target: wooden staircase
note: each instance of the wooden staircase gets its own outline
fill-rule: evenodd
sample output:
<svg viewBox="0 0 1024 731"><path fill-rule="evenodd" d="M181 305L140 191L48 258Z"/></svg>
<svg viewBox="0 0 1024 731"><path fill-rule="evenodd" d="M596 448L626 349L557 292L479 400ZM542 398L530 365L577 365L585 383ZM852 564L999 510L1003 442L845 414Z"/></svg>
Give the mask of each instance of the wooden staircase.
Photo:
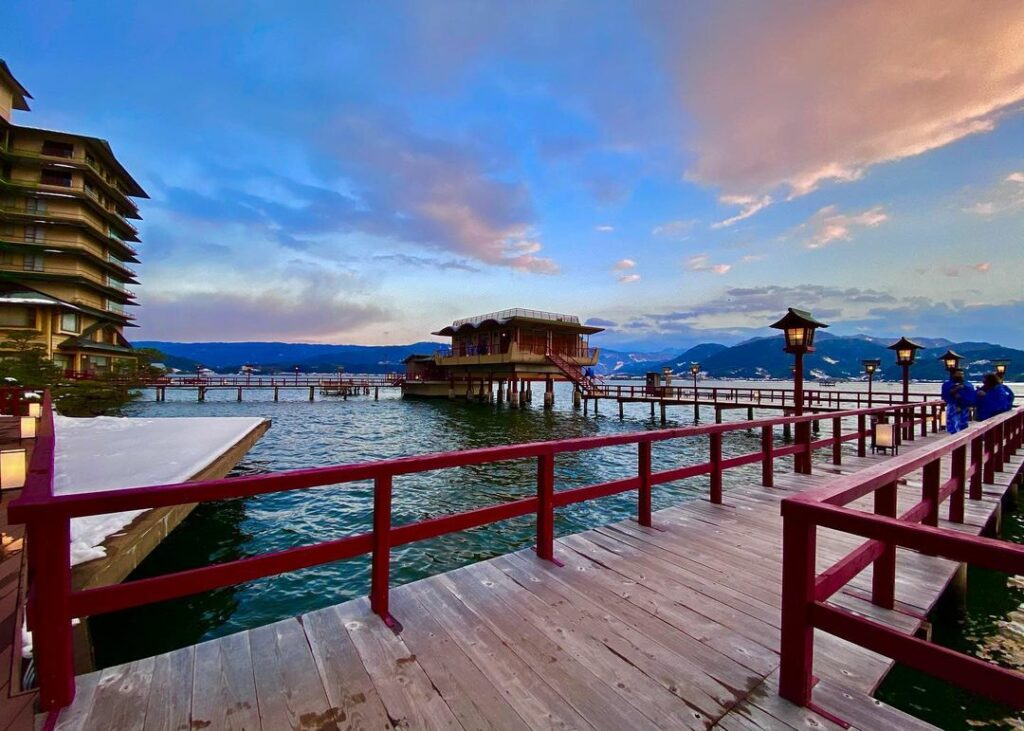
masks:
<svg viewBox="0 0 1024 731"><path fill-rule="evenodd" d="M558 354L549 350L545 353L548 360L554 365L572 382L581 390L584 395L592 395L603 387L603 379L599 377L591 377L586 374L582 367Z"/></svg>

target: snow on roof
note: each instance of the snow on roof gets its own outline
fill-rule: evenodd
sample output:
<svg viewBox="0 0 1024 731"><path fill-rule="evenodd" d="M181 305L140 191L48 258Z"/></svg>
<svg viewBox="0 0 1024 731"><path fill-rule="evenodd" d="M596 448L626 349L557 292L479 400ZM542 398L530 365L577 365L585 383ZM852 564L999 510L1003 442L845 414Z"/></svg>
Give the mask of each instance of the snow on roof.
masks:
<svg viewBox="0 0 1024 731"><path fill-rule="evenodd" d="M54 485L55 494L89 493L102 490L174 483L187 481L212 463L225 451L262 423L264 419L239 417L139 418L100 417L92 418L74 418L55 416L56 447ZM106 538L119 532L145 511L140 510L72 519L71 528L71 561L73 566L106 555L103 543Z"/></svg>

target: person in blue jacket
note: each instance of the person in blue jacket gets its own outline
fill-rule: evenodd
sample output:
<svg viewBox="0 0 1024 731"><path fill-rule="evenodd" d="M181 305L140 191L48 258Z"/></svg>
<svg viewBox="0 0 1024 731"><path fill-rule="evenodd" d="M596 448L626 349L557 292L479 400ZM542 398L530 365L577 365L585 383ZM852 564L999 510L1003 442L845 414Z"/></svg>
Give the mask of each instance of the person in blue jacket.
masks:
<svg viewBox="0 0 1024 731"><path fill-rule="evenodd" d="M977 391L976 419L980 421L1012 409L1015 396L1011 389L1003 384L995 373L987 373L984 377L982 388Z"/></svg>
<svg viewBox="0 0 1024 731"><path fill-rule="evenodd" d="M968 426L970 417L970 408L975 405L976 398L975 389L969 382L965 382L964 375L962 369L956 369L942 386L941 397L946 404L947 414L947 430L950 434L954 434Z"/></svg>

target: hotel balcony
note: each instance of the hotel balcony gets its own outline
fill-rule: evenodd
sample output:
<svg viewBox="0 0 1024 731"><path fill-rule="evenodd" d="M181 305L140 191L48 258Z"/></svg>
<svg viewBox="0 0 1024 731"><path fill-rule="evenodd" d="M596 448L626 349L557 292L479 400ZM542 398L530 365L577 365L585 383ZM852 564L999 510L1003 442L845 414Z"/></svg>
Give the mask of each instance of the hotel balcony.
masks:
<svg viewBox="0 0 1024 731"><path fill-rule="evenodd" d="M91 173L90 177L102 185L106 192L115 196L119 202L128 207L131 212L130 218L139 218L137 206L123 185L116 177L104 172L91 154L79 149L70 152L62 148L47 149L44 145L39 150L16 146L5 146L0 143L0 153L5 153L5 157L41 163L69 164L78 169Z"/></svg>
<svg viewBox="0 0 1024 731"><path fill-rule="evenodd" d="M47 210L29 209L23 202L19 205L0 205L0 212L9 216L15 216L27 223L51 223L73 225L85 228L96 235L106 243L111 243L122 248L127 254L126 259L135 260L138 253L136 249L128 243L128 239L119 235L103 222L95 217L79 213L56 210ZM132 236L130 240L138 241L136 236Z"/></svg>
<svg viewBox="0 0 1024 731"><path fill-rule="evenodd" d="M128 232L130 237L137 237L138 229L130 223L121 212L114 207L103 205L96 192L85 185L72 183L68 178L43 175L38 179L7 177L0 177L0 182L13 188L46 194L76 198L85 201L109 223L124 227Z"/></svg>
<svg viewBox="0 0 1024 731"><path fill-rule="evenodd" d="M109 253L104 254L102 246L96 245L91 246L81 240L38 234L30 235L0 232L0 242L13 244L22 251L44 254L64 254L85 257L87 261L94 262L105 269L115 269L117 276L129 283L136 283L137 273L121 260Z"/></svg>

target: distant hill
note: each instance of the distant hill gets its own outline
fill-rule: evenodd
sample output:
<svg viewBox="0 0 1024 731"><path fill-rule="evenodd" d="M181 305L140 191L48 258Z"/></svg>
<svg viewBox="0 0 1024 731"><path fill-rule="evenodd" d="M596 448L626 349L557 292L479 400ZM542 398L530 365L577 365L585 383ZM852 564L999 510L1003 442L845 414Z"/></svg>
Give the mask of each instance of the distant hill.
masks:
<svg viewBox="0 0 1024 731"><path fill-rule="evenodd" d="M166 365L184 371L193 371L199 365L224 373L236 373L243 364L251 364L265 371L292 371L296 365L304 372L332 372L343 366L350 373L382 373L402 369L401 361L412 353L433 353L440 344L427 341L404 345L375 346L267 342L226 343L222 342L182 343L159 341L136 341L135 346L156 348L166 354ZM752 339L731 347L717 343L702 343L680 353L670 350L655 352L628 352L602 348L596 371L605 376L625 375L636 376L668 367L676 374L688 374L691 362L699 362L704 373L719 378L789 378L793 359L782 348L782 339L782 335ZM859 378L863 376L862 360L874 357L881 360L879 379L896 380L901 376L892 352L885 347L893 340L861 336L835 336L820 331L816 338L816 351L805 358L805 367L810 377ZM953 343L943 339L933 338L919 341L928 347L920 352L911 373L915 379L938 380L945 377L945 370L937 357L949 347L962 354L970 377L977 379L990 369L993 360L1002 358L1011 360L1009 380L1024 381L1024 351L982 342Z"/></svg>
<svg viewBox="0 0 1024 731"><path fill-rule="evenodd" d="M182 343L162 341L135 341L134 346L155 348L168 355L165 364L174 368L190 371L201 365L219 372L235 372L247 363L268 371L278 370L291 372L298 365L303 372L332 372L343 366L347 372L380 373L401 370L401 360L413 353L433 353L440 345L435 342L419 342L408 345L374 346L269 342L216 342Z"/></svg>
<svg viewBox="0 0 1024 731"><path fill-rule="evenodd" d="M753 339L731 347L705 344L713 349L710 356L698 357L691 355L700 345L649 370L668 367L678 374L687 373L691 361L700 361L703 371L711 376L725 378L790 378L793 357L783 351L783 335ZM877 379L894 380L901 378L901 370L895 363L894 353L886 347L893 341L859 336L841 337L818 332L815 342L815 352L804 357L805 368L810 377L859 378L863 376L862 360L876 358L882 361ZM938 358L948 347L964 356L962 364L971 378L976 380L993 368L992 361L999 359L1011 360L1007 380L1024 381L1024 351L988 343L976 342L955 343L937 338L917 341L928 347L920 351L911 372L913 378L923 380L940 380L946 377L945 368Z"/></svg>

